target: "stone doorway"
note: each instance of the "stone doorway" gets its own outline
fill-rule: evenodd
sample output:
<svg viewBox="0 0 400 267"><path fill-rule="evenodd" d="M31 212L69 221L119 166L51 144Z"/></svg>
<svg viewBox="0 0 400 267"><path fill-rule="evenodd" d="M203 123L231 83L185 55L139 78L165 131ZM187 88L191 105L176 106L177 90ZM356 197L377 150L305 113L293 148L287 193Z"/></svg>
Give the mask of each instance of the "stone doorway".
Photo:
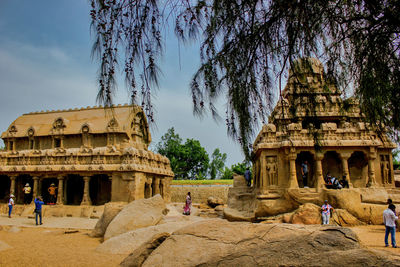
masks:
<svg viewBox="0 0 400 267"><path fill-rule="evenodd" d="M32 189L30 194L29 195L29 200L27 201L31 202L32 201L33 191L34 190L33 185L33 180L31 176L29 175L24 175L26 174L22 175L19 175L16 180L16 183L15 190L14 194L16 198L16 203L19 204L24 204L24 194L23 189L26 184L29 183L29 184Z"/></svg>
<svg viewBox="0 0 400 267"><path fill-rule="evenodd" d="M92 205L102 205L110 201L111 199L111 182L108 176L108 175L101 174L99 175L95 175L91 177L89 185L89 193L92 203Z"/></svg>
<svg viewBox="0 0 400 267"><path fill-rule="evenodd" d="M308 171L307 186L310 187L315 187L316 182L315 181L314 176L314 171L315 167L313 154L311 152L307 151L303 151L297 154L296 163L296 174L299 186L300 187L304 187L302 174L301 169L302 164L303 162L307 162Z"/></svg>
<svg viewBox="0 0 400 267"><path fill-rule="evenodd" d="M151 196L151 185L149 183L145 183L144 192L144 198L150 198Z"/></svg>
<svg viewBox="0 0 400 267"><path fill-rule="evenodd" d="M84 182L82 177L78 175L68 175L66 182L66 204L69 205L80 205L82 201L83 196Z"/></svg>
<svg viewBox="0 0 400 267"><path fill-rule="evenodd" d="M9 198L10 193L10 189L11 181L9 177L5 175L0 175L0 202L3 203L7 203Z"/></svg>
<svg viewBox="0 0 400 267"><path fill-rule="evenodd" d="M53 182L58 189L58 179L56 178L44 178L41 183L41 196L43 197L43 201L47 204L50 203L51 200L50 195L48 191L48 189ZM56 192L56 196L54 202L55 204L57 200L58 190L57 188Z"/></svg>
<svg viewBox="0 0 400 267"><path fill-rule="evenodd" d="M326 152L323 159L322 160L322 167L324 180L328 173L339 180L342 178L343 173L343 169L341 161L339 154L335 151L330 151Z"/></svg>
<svg viewBox="0 0 400 267"><path fill-rule="evenodd" d="M354 151L348 161L349 170L350 176L350 180L354 187L359 188L365 188L368 181L368 161L366 156L364 152L360 151Z"/></svg>

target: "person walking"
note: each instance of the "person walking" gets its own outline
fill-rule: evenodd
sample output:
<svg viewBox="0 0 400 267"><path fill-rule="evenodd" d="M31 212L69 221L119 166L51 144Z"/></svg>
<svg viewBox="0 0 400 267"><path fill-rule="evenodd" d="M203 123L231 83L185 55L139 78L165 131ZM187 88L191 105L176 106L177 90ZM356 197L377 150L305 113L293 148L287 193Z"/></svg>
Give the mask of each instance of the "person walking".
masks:
<svg viewBox="0 0 400 267"><path fill-rule="evenodd" d="M192 203L191 197L191 193L189 192L188 191L186 198L185 206L184 209L183 214L186 215L190 215L191 211Z"/></svg>
<svg viewBox="0 0 400 267"><path fill-rule="evenodd" d="M323 205L321 206L322 218L322 224L324 225L328 225L329 223L330 215L334 210L331 205L329 205L327 200L325 200Z"/></svg>
<svg viewBox="0 0 400 267"><path fill-rule="evenodd" d="M390 232L391 238L391 243L393 247L393 248L397 248L395 237L396 225L396 221L398 218L395 213L395 205L391 203L388 207L383 213L383 220L385 227L385 240L384 238L385 243L385 247L389 247L388 241L388 237Z"/></svg>
<svg viewBox="0 0 400 267"><path fill-rule="evenodd" d="M31 191L32 189L29 184L30 183L26 183L25 187L23 188L24 196L24 204L30 204L31 200Z"/></svg>
<svg viewBox="0 0 400 267"><path fill-rule="evenodd" d="M8 217L11 218L11 215L13 207L15 203L13 198L16 197L12 194L11 193L10 198L8 202L8 209L9 207Z"/></svg>
<svg viewBox="0 0 400 267"><path fill-rule="evenodd" d="M251 173L248 167L247 167L244 173L244 177L247 183L247 186L250 187L251 185Z"/></svg>
<svg viewBox="0 0 400 267"><path fill-rule="evenodd" d="M37 224L38 226L38 216L40 219L40 225L42 225L42 205L44 205L44 204L43 200L41 196L38 197L34 199L35 207L35 211L34 209L35 215L36 226Z"/></svg>

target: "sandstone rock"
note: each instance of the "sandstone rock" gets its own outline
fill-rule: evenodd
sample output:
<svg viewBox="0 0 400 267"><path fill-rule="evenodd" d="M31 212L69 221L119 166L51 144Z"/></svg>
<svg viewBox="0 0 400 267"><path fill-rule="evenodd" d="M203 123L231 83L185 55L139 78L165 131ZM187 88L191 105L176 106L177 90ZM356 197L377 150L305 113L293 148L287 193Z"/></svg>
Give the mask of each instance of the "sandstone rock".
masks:
<svg viewBox="0 0 400 267"><path fill-rule="evenodd" d="M8 228L8 232L13 233L17 233L21 231L21 229L19 227L13 226L9 229Z"/></svg>
<svg viewBox="0 0 400 267"><path fill-rule="evenodd" d="M3 250L11 249L12 247L3 241L0 240L0 251L5 251Z"/></svg>
<svg viewBox="0 0 400 267"><path fill-rule="evenodd" d="M300 206L293 214L290 222L294 224L321 224L322 222L320 207L314 204L308 203L305 204Z"/></svg>
<svg viewBox="0 0 400 267"><path fill-rule="evenodd" d="M244 177L245 176L241 175L234 174L233 177L233 187L247 187L247 182Z"/></svg>
<svg viewBox="0 0 400 267"><path fill-rule="evenodd" d="M215 207L214 210L218 212L222 212L224 210L225 206L223 205L219 205Z"/></svg>
<svg viewBox="0 0 400 267"><path fill-rule="evenodd" d="M150 226L155 225L160 222L164 214L168 213L167 212L166 206L164 201L160 195L157 195L151 198L135 200L124 207L115 217L110 223L106 230L104 235L104 239L106 240L114 236L133 230Z"/></svg>
<svg viewBox="0 0 400 267"><path fill-rule="evenodd" d="M143 244L149 241L152 237L161 233L171 233L194 222L187 220L175 222L170 222L163 224L138 229L112 237L101 244L96 248L96 251L101 253L120 254L128 254L135 250Z"/></svg>
<svg viewBox="0 0 400 267"><path fill-rule="evenodd" d="M96 224L95 228L93 230L89 235L89 236L94 237L103 237L109 224L114 218L123 208L126 204L127 203L117 202L111 202L105 204L104 211L102 215Z"/></svg>
<svg viewBox="0 0 400 267"><path fill-rule="evenodd" d="M285 213L292 211L299 206L295 204L291 201L287 199L281 198L283 199L264 199L260 201L259 202L258 206L255 212L256 217L260 217L273 216Z"/></svg>
<svg viewBox="0 0 400 267"><path fill-rule="evenodd" d="M223 213L224 218L231 222L236 221L246 221L250 222L255 220L255 217L253 216L247 216L244 214L235 209L229 208L224 208Z"/></svg>
<svg viewBox="0 0 400 267"><path fill-rule="evenodd" d="M153 251L143 263L143 267L154 266L291 266L400 266L396 261L361 247L356 235L350 229L333 226L305 225L277 224L254 224L243 222L230 223L224 220L213 219L192 224L175 232Z"/></svg>
<svg viewBox="0 0 400 267"><path fill-rule="evenodd" d="M209 206L213 208L214 208L219 205L223 205L224 204L222 199L219 198L209 197L207 200L208 207Z"/></svg>
<svg viewBox="0 0 400 267"><path fill-rule="evenodd" d="M147 242L143 244L138 248L134 251L126 258L121 262L120 266L125 267L140 267L146 259L153 251L155 249L167 238L171 235L167 233L161 233L154 236Z"/></svg>
<svg viewBox="0 0 400 267"><path fill-rule="evenodd" d="M331 221L332 221L338 225L343 226L353 226L360 225L364 224L355 217L345 210L341 209L335 209L335 210L332 214L332 216Z"/></svg>

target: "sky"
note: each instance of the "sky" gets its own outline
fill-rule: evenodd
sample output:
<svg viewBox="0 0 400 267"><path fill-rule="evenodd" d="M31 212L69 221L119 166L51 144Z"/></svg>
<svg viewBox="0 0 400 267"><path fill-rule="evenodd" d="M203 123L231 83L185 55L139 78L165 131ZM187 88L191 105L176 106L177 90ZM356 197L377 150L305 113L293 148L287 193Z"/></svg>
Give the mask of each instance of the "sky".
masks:
<svg viewBox="0 0 400 267"><path fill-rule="evenodd" d="M4 132L15 119L25 113L36 111L75 108L97 105L96 100L97 91L96 76L98 62L91 59L90 54L93 38L90 32L89 3L85 0L0 0L0 131ZM165 41L165 53L160 64L163 74L160 80L160 85L155 98L156 124L151 128L152 140L152 149L170 127L174 128L184 141L188 138L198 139L210 156L216 147L227 154L227 165L242 162L244 158L239 145L227 136L225 122L217 123L209 115L201 120L193 115L189 84L193 74L200 65L198 43L187 46L181 45L170 35ZM119 83L118 92L115 97L115 104L123 104L128 102L128 95L123 83ZM223 116L225 103L221 99L219 110ZM0 140L0 146L4 145Z"/></svg>

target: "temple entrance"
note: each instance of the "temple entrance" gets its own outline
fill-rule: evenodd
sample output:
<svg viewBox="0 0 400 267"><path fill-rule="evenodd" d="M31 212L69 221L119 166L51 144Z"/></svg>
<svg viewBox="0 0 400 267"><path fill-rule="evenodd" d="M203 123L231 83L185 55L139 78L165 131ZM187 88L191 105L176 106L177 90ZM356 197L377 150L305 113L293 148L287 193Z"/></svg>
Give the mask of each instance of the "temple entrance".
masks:
<svg viewBox="0 0 400 267"><path fill-rule="evenodd" d="M150 198L151 196L151 187L149 183L145 183L144 190L144 198Z"/></svg>
<svg viewBox="0 0 400 267"><path fill-rule="evenodd" d="M28 200L29 204L32 200L33 190L33 180L31 176L27 175L21 175L17 177L16 182L15 190L14 194L16 198L16 203L19 204L24 204L24 194L23 189L27 183L28 183L31 188L32 188L31 192L28 196Z"/></svg>
<svg viewBox="0 0 400 267"><path fill-rule="evenodd" d="M9 198L10 193L10 189L11 181L9 177L4 175L1 175L0 178L0 203L7 203Z"/></svg>
<svg viewBox="0 0 400 267"><path fill-rule="evenodd" d="M299 187L306 187L304 186L311 187L315 187L316 181L315 183L314 172L314 159L313 154L307 151L303 151L298 154L297 153L296 164L296 174L298 181ZM302 166L303 162L308 167L306 167L308 171L307 178L303 183ZM306 184L304 184L305 181Z"/></svg>
<svg viewBox="0 0 400 267"><path fill-rule="evenodd" d="M58 179L56 178L46 178L42 180L41 187L41 195L43 199L43 200L46 204L51 203L56 203L58 190L56 190L56 194L55 199L51 199L51 197L48 191L48 190L52 183L53 185L54 183L55 187L58 187Z"/></svg>
<svg viewBox="0 0 400 267"><path fill-rule="evenodd" d="M91 177L89 185L89 194L93 205L102 205L110 201L111 199L111 182L108 176L103 174L99 174L101 175L95 175Z"/></svg>
<svg viewBox="0 0 400 267"><path fill-rule="evenodd" d="M326 152L322 161L322 167L323 173L324 179L328 173L339 180L342 178L343 170L342 164L339 155L336 151L330 151Z"/></svg>
<svg viewBox="0 0 400 267"><path fill-rule="evenodd" d="M83 196L84 182L82 177L78 175L68 175L66 182L66 204L69 205L80 205L82 201Z"/></svg>
<svg viewBox="0 0 400 267"><path fill-rule="evenodd" d="M354 151L348 161L349 170L350 176L350 180L354 187L362 188L366 187L366 185L368 181L368 161L366 156L363 152L359 151Z"/></svg>

